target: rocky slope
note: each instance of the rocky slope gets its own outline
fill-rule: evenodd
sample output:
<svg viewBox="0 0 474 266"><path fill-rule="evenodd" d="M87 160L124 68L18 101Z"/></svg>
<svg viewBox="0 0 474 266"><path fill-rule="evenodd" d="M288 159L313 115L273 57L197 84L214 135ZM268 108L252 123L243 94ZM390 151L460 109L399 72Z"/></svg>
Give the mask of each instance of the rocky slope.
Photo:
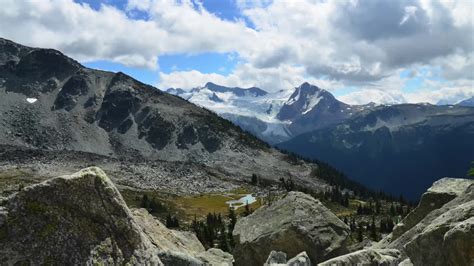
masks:
<svg viewBox="0 0 474 266"><path fill-rule="evenodd" d="M122 73L113 73L85 68L77 62L54 50L26 47L4 39L0 39L0 146L2 151L13 147L34 150L85 152L115 159L133 162L147 162L145 161L188 163L190 169L200 169L197 175L211 173L219 178L239 180L246 180L255 172L264 179L275 180L283 176L302 180L316 189L320 188L322 183L308 175L315 166L306 164L292 165L285 156L254 137L242 131L231 123L206 110L177 97L162 92L150 86L141 83ZM263 92L253 90L257 96ZM154 183L163 181L154 179Z"/></svg>
<svg viewBox="0 0 474 266"><path fill-rule="evenodd" d="M349 234L349 227L339 219L319 201L301 192L290 192L286 197L259 209L250 215L238 220L233 232L236 244L233 253L236 259L236 265L262 265L267 259L268 254L273 250L282 251L292 258L305 250L313 263L317 263L347 252L346 241Z"/></svg>
<svg viewBox="0 0 474 266"><path fill-rule="evenodd" d="M53 178L42 183L27 187L7 198L3 198L0 203L0 260L9 265L24 264L35 265L52 263L62 265L106 264L111 265L123 264L138 265L167 265L181 263L188 265L202 265L210 263L222 265L231 265L233 260L232 256L219 250L206 250L193 234L170 230L156 220L143 209L131 211L126 205L116 187L100 168L91 167L71 175Z"/></svg>

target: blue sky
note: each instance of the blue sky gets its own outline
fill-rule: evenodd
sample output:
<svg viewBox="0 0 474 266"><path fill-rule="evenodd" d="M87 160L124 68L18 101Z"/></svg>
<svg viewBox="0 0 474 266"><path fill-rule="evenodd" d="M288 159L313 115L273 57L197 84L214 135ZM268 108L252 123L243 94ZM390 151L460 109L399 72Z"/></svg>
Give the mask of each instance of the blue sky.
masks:
<svg viewBox="0 0 474 266"><path fill-rule="evenodd" d="M269 91L290 90L306 81L332 92L340 99L349 103L360 104L371 102L455 102L474 96L474 31L473 2L461 0L447 1L424 0L362 1L323 1L301 0L296 1L246 0L51 0L47 1L6 1L0 10L0 36L27 45L56 49L92 68L124 72L143 82L165 89L171 87L188 89L212 82L226 86L250 87L256 86Z"/></svg>
<svg viewBox="0 0 474 266"><path fill-rule="evenodd" d="M160 55L158 58L159 69L155 70L149 70L144 68L128 67L122 64L104 60L93 61L84 63L87 67L116 72L120 71L129 75L147 84L155 85L159 83L159 72L166 73L170 73L176 71L185 71L196 70L202 73L218 73L223 75L227 75L231 73L238 61L238 54L234 53L226 53L207 52L199 54L187 53ZM249 26L251 25L242 14L234 1L212 0L202 1L204 8L208 11L225 20L231 21L242 20ZM99 10L102 4L109 4L126 12L127 0L102 1L98 0L75 0L79 3L85 3L89 5L94 9ZM140 19L144 20L148 19L146 13L133 11L129 15L136 19ZM197 87L204 84L196 84Z"/></svg>

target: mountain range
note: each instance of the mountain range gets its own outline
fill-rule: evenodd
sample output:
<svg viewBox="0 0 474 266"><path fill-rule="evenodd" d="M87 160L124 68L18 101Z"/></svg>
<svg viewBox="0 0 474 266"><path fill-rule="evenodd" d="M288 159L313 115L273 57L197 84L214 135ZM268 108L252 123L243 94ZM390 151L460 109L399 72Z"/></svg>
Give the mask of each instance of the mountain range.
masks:
<svg viewBox="0 0 474 266"><path fill-rule="evenodd" d="M188 95L187 101L140 82L124 74L91 69L55 50L28 47L0 38L0 261L6 265L97 265L320 265L387 265L472 265L474 189L473 179L441 178L425 192L416 208L409 202L366 189L326 163L304 160L294 154L276 149L211 111L193 104L198 99L213 102L227 110L219 115L235 116L238 123L244 116L250 127L266 136L284 138L284 142L274 140L277 146L309 157L332 156L345 167L356 159L358 168L380 171L391 170L407 191L425 182L423 174L430 171L446 171L452 173L461 169L459 162L472 156L473 107L455 106L408 105L378 106L374 105L352 106L339 101L326 91L306 83L290 92L269 93L257 88L227 88L210 83L189 92L177 89L171 92ZM389 164L391 160L418 171L420 179L410 180ZM257 199L252 203L233 207L226 204L250 198ZM379 180L368 178L367 183L380 186ZM253 127L252 120L261 122L262 128ZM367 159L381 159L378 166ZM400 153L409 160L400 160Z"/></svg>
<svg viewBox="0 0 474 266"><path fill-rule="evenodd" d="M204 86L187 91L179 89L169 89L168 91L215 112L269 143L307 158L325 161L339 168L351 177L367 186L397 195L402 194L412 199L417 199L433 181L444 176L464 176L474 155L474 109L470 105L472 99L461 102L456 105L432 105L427 103L413 104L396 104L378 105L374 103L363 105L350 105L337 100L330 92L305 82L292 90L269 93L259 89L230 88L208 83ZM256 90L260 93L250 93Z"/></svg>
<svg viewBox="0 0 474 266"><path fill-rule="evenodd" d="M176 190L209 188L209 190L235 186L231 182L241 182L249 179L254 173L264 180L278 182L279 177L291 178L317 190L325 188L326 184L311 174L315 164L306 163L294 164L287 156L210 111L138 81L122 73L114 73L86 68L76 61L55 50L27 47L4 39L0 39L0 141L3 152L8 147L52 152L67 151L92 154L116 160L126 160L132 165L149 161L145 169L130 169L131 175L140 175L141 179L131 177L128 181L142 187L166 186L178 180L193 180L176 184ZM247 90L230 90L239 97L264 97L264 92L256 88ZM158 180L164 176L170 179L169 183ZM209 185L192 185L194 182L203 182ZM182 170L185 163L187 171ZM218 93L229 93L224 90Z"/></svg>

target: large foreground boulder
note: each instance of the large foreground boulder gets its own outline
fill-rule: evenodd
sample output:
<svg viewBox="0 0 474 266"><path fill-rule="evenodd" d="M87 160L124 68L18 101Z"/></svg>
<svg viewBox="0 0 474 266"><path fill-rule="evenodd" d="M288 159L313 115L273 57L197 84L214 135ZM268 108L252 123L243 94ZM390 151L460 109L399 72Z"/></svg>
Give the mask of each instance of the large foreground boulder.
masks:
<svg viewBox="0 0 474 266"><path fill-rule="evenodd" d="M317 263L348 252L346 246L346 240L349 234L349 227L319 201L301 192L290 192L286 197L260 209L246 217L238 220L233 232L236 243L234 254L236 265L262 265L266 262L268 254L273 250L278 250L284 252L290 257L294 257L305 250L312 263Z"/></svg>
<svg viewBox="0 0 474 266"><path fill-rule="evenodd" d="M443 179L433 184L433 186L428 191L433 204L420 202L419 206L401 223L410 225L401 235L391 234L375 245L374 248L380 248L399 249L414 265L474 265L474 229L473 225L474 219L474 180L460 179ZM450 193L453 199L439 207L429 211L426 215L422 216L426 211L422 205L426 207L430 206L433 208L441 201L436 199L435 195L445 198ZM419 222L413 224L412 217L418 217Z"/></svg>
<svg viewBox="0 0 474 266"><path fill-rule="evenodd" d="M0 261L9 265L18 264L38 265L43 264L75 265L89 263L126 264L142 264L146 263L161 264L158 254L158 248L151 243L134 220L119 192L103 171L98 168L88 168L72 175L54 178L42 183L28 187L11 196L2 203L0 215Z"/></svg>
<svg viewBox="0 0 474 266"><path fill-rule="evenodd" d="M131 211L126 205L118 190L101 169L95 167L91 167L69 176L58 177L23 189L0 202L0 264L14 265L18 264L37 265L47 264L62 265L82 265L86 264L113 265L232 265L233 257L229 254L216 249L206 251L194 234L172 230L167 228L145 210L141 209Z"/></svg>
<svg viewBox="0 0 474 266"><path fill-rule="evenodd" d="M395 228L394 232L372 246L362 250L354 252L325 261L320 265L433 265L474 265L474 180L450 178L443 178L433 184L423 196L418 206Z"/></svg>
<svg viewBox="0 0 474 266"><path fill-rule="evenodd" d="M465 191L468 186L474 182L472 180L451 178L442 178L434 183L422 196L418 206L403 219L404 220L395 226L392 234L393 238L397 238L410 229L423 219L427 215L432 211L441 207L445 204L458 196Z"/></svg>

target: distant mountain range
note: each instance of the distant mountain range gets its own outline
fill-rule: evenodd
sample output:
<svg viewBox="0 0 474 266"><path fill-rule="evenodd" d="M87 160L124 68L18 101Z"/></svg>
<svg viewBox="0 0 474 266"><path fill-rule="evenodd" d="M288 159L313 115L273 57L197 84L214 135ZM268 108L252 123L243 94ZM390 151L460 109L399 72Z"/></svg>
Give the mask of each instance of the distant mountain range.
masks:
<svg viewBox="0 0 474 266"><path fill-rule="evenodd" d="M470 98L462 101L456 104L456 105L461 106L463 106L474 107L474 96Z"/></svg>
<svg viewBox="0 0 474 266"><path fill-rule="evenodd" d="M372 103L364 105L350 105L337 100L330 92L305 82L293 90L286 90L269 93L257 88L230 88L210 83L188 91L180 89L171 89L167 91L213 111L262 139L282 149L290 151L308 158L322 160L336 166L351 177L370 187L383 190L396 195L402 194L414 200L436 179L446 176L464 176L471 160L474 160L474 111L472 98L454 105L409 104L379 105Z"/></svg>

